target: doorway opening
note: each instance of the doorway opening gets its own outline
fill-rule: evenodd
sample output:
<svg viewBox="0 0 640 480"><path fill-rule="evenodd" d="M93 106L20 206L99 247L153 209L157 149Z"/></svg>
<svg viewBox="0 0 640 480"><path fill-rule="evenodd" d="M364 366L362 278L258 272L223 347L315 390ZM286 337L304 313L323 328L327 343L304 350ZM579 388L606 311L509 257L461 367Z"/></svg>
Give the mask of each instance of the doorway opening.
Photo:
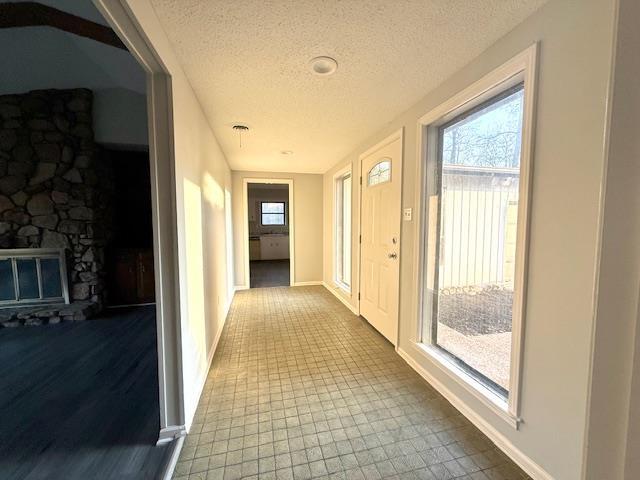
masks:
<svg viewBox="0 0 640 480"><path fill-rule="evenodd" d="M251 179L246 181L245 185L247 239L247 264L245 269L248 275L248 288L262 288L288 286L293 285L293 277L292 238L293 234L292 221L292 182L288 180L257 180Z"/></svg>
<svg viewBox="0 0 640 480"><path fill-rule="evenodd" d="M72 3L59 1L52 6L30 3L18 6L23 15L46 10L65 20L62 25L4 28L0 34L2 50L10 67L1 74L0 103L6 138L0 146L0 270L15 272L11 298L20 303L0 309L0 357L3 365L22 365L5 374L1 399L8 421L0 425L0 435L8 441L0 447L0 478L16 478L24 476L78 478L132 475L142 478L160 477L174 446L156 446L162 428L168 425L165 366L170 359L162 345L167 332L164 316L151 306L107 311L114 286L109 282L109 249L113 247L121 218L119 176L131 175L131 164L121 157L134 149L144 159L139 168L146 169L147 186L137 185L148 206L136 222L151 225L151 263L160 259L158 243L153 241L153 228L157 228L158 204L151 208L151 183L157 191L159 153L155 144L162 135L148 135L150 121L154 133L160 109L148 110L147 98L156 99L156 82L147 82L145 69L115 35L105 18L92 2ZM153 271L164 272L166 268L150 268L151 284L156 282ZM73 25L92 25L80 35Z"/></svg>
<svg viewBox="0 0 640 480"><path fill-rule="evenodd" d="M109 163L112 168L115 191L117 195L113 202L112 236L105 252L107 271L107 307L118 307L151 304L155 302L155 289L151 189L149 157L148 152L117 148L104 148L103 153L104 161Z"/></svg>

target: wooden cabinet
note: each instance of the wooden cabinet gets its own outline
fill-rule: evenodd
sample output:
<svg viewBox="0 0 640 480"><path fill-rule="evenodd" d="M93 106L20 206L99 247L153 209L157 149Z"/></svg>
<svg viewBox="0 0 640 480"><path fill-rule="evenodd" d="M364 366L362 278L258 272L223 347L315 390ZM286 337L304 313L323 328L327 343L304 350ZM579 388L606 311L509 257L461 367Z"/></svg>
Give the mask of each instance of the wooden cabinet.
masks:
<svg viewBox="0 0 640 480"><path fill-rule="evenodd" d="M112 272L108 287L108 301L110 305L128 305L148 303L153 303L155 299L154 259L152 250L124 249L113 252Z"/></svg>
<svg viewBox="0 0 640 480"><path fill-rule="evenodd" d="M260 237L260 256L261 260L285 259L289 258L289 235L265 235Z"/></svg>

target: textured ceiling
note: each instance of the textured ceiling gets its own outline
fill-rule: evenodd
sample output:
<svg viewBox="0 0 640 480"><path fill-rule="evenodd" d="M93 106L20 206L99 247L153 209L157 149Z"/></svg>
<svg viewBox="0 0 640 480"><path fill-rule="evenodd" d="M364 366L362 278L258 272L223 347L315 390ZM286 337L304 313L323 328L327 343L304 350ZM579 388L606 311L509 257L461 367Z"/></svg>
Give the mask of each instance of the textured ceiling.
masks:
<svg viewBox="0 0 640 480"><path fill-rule="evenodd" d="M151 0L233 169L245 170L323 173L347 155L360 143L409 107L540 7L546 0L244 0ZM334 76L322 77L311 74L308 63L311 58L322 55L332 56L340 65ZM252 129L243 136L241 149L238 134L230 127L235 123L244 123ZM293 155L281 155L281 150L293 150Z"/></svg>

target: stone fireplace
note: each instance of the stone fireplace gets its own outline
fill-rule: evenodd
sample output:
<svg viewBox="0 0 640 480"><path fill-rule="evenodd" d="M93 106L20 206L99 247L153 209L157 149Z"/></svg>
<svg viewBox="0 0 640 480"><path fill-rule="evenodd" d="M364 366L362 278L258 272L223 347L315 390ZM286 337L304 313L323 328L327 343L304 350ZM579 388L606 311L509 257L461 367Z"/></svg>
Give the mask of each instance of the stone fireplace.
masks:
<svg viewBox="0 0 640 480"><path fill-rule="evenodd" d="M0 255L3 249L63 249L68 274L69 296L72 304L79 303L92 312L100 311L104 302L105 288L104 250L109 238L111 220L112 176L108 162L100 162L92 127L92 92L85 89L68 90L44 90L29 92L25 94L0 96Z"/></svg>

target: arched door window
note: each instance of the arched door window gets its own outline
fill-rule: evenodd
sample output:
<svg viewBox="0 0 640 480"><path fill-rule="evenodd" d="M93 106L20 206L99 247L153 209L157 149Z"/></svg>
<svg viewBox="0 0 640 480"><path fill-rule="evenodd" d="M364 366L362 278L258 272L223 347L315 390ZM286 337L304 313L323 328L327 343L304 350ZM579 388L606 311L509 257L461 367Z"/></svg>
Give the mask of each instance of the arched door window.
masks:
<svg viewBox="0 0 640 480"><path fill-rule="evenodd" d="M367 181L367 186L372 186L376 185L390 181L391 173L391 160L387 158L382 160L376 164L372 167L368 174Z"/></svg>

